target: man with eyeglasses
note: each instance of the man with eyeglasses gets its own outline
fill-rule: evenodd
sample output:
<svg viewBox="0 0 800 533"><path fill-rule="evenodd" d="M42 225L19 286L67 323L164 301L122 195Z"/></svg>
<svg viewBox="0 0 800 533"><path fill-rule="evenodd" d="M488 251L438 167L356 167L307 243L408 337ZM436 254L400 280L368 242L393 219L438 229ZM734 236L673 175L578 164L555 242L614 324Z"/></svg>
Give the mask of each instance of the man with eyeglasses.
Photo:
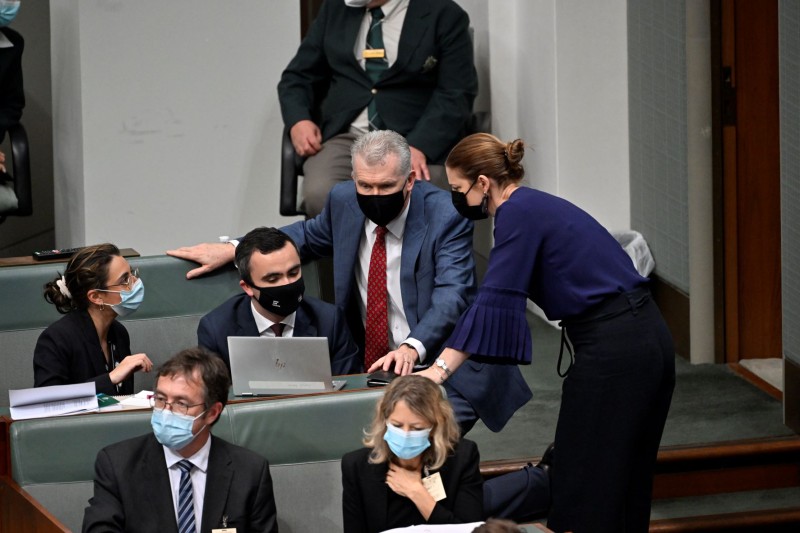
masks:
<svg viewBox="0 0 800 533"><path fill-rule="evenodd" d="M159 368L153 398L152 433L114 444L99 451L95 467L94 495L85 511L82 531L86 533L176 531L184 533L222 529L252 532L278 532L276 510L268 462L256 453L229 443L211 434L211 428L218 419L227 401L230 384L229 374L222 360L199 347L179 352Z"/></svg>

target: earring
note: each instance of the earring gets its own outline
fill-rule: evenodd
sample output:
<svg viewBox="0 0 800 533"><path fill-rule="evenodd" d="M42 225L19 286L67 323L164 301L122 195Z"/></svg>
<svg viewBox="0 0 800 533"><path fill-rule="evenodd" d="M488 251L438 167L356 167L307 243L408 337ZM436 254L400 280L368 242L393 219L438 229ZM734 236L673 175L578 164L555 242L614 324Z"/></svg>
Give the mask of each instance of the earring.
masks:
<svg viewBox="0 0 800 533"><path fill-rule="evenodd" d="M104 301L101 301L100 308L100 310L104 310L105 309L105 305Z"/></svg>
<svg viewBox="0 0 800 533"><path fill-rule="evenodd" d="M480 205L481 210L482 214L487 214L488 212L488 201L489 197L488 192L483 194L484 195Z"/></svg>

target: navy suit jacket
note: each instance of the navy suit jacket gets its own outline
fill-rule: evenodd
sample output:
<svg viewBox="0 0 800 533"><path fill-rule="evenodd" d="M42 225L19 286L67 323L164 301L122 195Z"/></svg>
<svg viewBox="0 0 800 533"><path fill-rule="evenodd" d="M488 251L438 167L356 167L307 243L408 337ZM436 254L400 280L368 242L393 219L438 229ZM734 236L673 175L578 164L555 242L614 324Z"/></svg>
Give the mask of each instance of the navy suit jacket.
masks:
<svg viewBox="0 0 800 533"><path fill-rule="evenodd" d="M410 330L409 336L418 340L426 347L428 363L439 353L458 319L476 295L475 265L472 250L473 224L459 215L453 207L450 194L424 181L417 181L412 189L401 253L401 287L404 309ZM335 304L346 314L354 336L363 351L363 326L358 305L358 293L355 274L359 246L364 230L365 217L358 204L353 181L336 185L331 191L322 213L313 219L297 222L281 229L295 241L303 261L333 256ZM468 360L445 384L462 394L490 430L499 431L518 408L530 400L531 392L516 365L483 364Z"/></svg>
<svg viewBox="0 0 800 533"><path fill-rule="evenodd" d="M327 337L331 362L331 371L333 375L343 375L363 372L363 358L359 356L359 350L350 333L343 315L335 306L306 295L296 313L293 335L297 337ZM249 296L243 292L226 301L203 317L198 325L198 344L220 355L230 369L230 361L227 340L228 336L260 336L252 314Z"/></svg>
<svg viewBox="0 0 800 533"><path fill-rule="evenodd" d="M380 115L386 127L405 136L410 144L424 152L429 161L442 164L452 147L465 135L478 85L473 58L473 45L469 30L469 17L453 0L410 0L401 32L396 59L376 83L371 80L354 56L355 42L365 13L364 9L347 7L342 0L327 0L323 5L296 54L283 73L278 88L281 110L285 125L290 127L302 120L314 120L320 127L324 140L349 130L350 125L374 97Z"/></svg>
<svg viewBox="0 0 800 533"><path fill-rule="evenodd" d="M125 532L130 533L174 532L178 530L164 450L151 433L108 446L98 453L95 468L94 493L85 511L82 532L87 533ZM275 502L268 462L261 456L249 450L229 443L212 435L208 462L202 519L197 531L203 533L222 527L222 516L226 517L227 526L241 531L273 533L278 531Z"/></svg>

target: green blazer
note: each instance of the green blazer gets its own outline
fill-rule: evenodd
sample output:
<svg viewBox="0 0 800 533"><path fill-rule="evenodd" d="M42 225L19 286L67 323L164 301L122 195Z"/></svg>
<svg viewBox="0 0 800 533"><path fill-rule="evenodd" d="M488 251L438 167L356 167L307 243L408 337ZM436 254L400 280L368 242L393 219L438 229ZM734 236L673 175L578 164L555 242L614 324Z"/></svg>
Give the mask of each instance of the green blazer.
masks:
<svg viewBox="0 0 800 533"><path fill-rule="evenodd" d="M354 56L355 43L365 9L347 7L342 0L326 0L292 61L283 73L278 88L281 111L285 125L290 127L301 120L312 120L320 126L324 141L338 134L347 132L351 123L374 97L380 115L388 128L405 136L410 144L424 152L430 162L442 163L452 147L465 135L477 89L477 77L473 60L473 49L468 16L453 0L410 0L401 34L397 59L374 85Z"/></svg>

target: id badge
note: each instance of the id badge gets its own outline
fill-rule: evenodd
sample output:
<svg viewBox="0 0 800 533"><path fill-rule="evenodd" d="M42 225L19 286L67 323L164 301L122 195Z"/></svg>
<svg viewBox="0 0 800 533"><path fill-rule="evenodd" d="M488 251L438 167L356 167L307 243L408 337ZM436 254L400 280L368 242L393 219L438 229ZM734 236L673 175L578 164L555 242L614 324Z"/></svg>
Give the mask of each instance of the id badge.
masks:
<svg viewBox="0 0 800 533"><path fill-rule="evenodd" d="M213 529L212 528L211 533L235 533L237 532L236 528L222 528L220 529Z"/></svg>
<svg viewBox="0 0 800 533"><path fill-rule="evenodd" d="M443 485L440 473L436 473L423 478L422 481L424 487L434 499L437 502L446 498L446 494Z"/></svg>
<svg viewBox="0 0 800 533"><path fill-rule="evenodd" d="M386 54L385 53L385 49L364 49L362 56L365 59L381 59L385 58Z"/></svg>

